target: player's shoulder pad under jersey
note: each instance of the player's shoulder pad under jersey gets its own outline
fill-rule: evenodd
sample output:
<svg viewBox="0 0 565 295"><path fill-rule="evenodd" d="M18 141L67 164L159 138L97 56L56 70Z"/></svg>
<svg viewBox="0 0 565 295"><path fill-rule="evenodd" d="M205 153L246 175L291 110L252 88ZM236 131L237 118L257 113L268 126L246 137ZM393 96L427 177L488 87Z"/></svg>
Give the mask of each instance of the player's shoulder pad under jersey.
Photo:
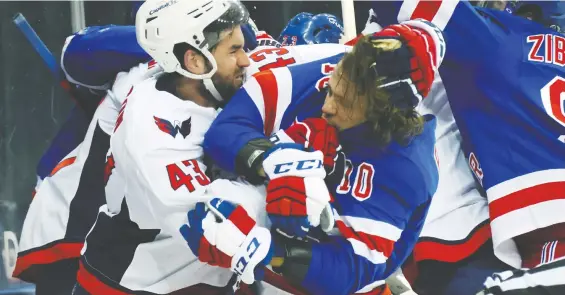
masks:
<svg viewBox="0 0 565 295"><path fill-rule="evenodd" d="M119 113L112 140L113 143L121 137L130 152L141 157L148 152L163 151L169 149L191 151L202 153L201 143L206 132L218 113L214 108L200 106L189 100L183 100L165 91L156 90L157 78L150 78L134 86L122 105Z"/></svg>
<svg viewBox="0 0 565 295"><path fill-rule="evenodd" d="M113 85L111 90L108 91L108 97L112 99L116 105L121 105L130 91L133 87L135 85L149 78L157 76L163 72L162 68L154 61L149 62L140 64L132 68L126 72L121 72L117 74Z"/></svg>

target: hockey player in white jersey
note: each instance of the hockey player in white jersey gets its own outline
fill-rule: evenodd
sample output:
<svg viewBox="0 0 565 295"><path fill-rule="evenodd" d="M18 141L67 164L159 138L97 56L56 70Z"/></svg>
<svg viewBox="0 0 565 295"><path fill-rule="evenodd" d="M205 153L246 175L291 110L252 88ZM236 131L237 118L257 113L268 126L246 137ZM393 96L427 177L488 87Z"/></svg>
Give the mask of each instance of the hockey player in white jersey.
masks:
<svg viewBox="0 0 565 295"><path fill-rule="evenodd" d="M91 122L84 141L62 160L44 180L40 186L31 204L24 222L19 244L20 250L13 276L36 284L36 294L69 294L74 286L80 252L86 235L96 217L97 208L104 204L105 163L112 165L111 159L106 157L109 146L109 141L121 104L132 85L145 79L160 71L154 62L134 66L129 73L123 72L118 74L115 83L97 109Z"/></svg>
<svg viewBox="0 0 565 295"><path fill-rule="evenodd" d="M185 221L187 212L196 202L209 200L216 195L228 199L238 195L236 186L232 185L229 192L223 191L226 186L220 180L208 188L213 195L205 193L210 182L207 175L200 144L206 131L216 115L216 109L242 85L245 78L245 68L249 66L249 59L243 50L243 37L240 26L248 18L246 9L233 1L172 1L164 3L150 0L145 2L138 12L136 26L140 45L157 60L167 73L147 80L134 86L121 108L110 143L115 166L111 171L110 178L117 176L124 179L123 192L106 193L107 205L101 207L97 220L86 239L74 294L129 294L137 291L146 294L168 294L174 292L185 294L220 294L227 291L226 287L233 275L233 271L202 263L190 252L178 229ZM270 237L267 230L256 224L248 234L261 242L260 249L269 249ZM253 205L264 198L252 189L241 199L251 204L244 206L253 219L258 220ZM242 244L247 235L230 237L234 262L247 252ZM249 263L251 272L242 271L244 277L253 277L253 263L258 264L268 253L257 250L256 261Z"/></svg>
<svg viewBox="0 0 565 295"><path fill-rule="evenodd" d="M78 266L78 260L85 236L96 216L98 207L105 201L101 192L107 181L106 191L120 190L120 182L115 172L109 177L115 163L111 154L105 155L109 144L108 137L112 133L121 105L133 84L162 71L159 65L152 61L134 68L128 73L117 74L113 89L99 107L90 129L97 131L88 133L83 143L70 154L64 157L48 179L48 184L44 185L38 199L33 203L27 217L22 238L23 250L20 255L14 276L37 284L37 294L68 294L74 283ZM324 54L319 54L320 49L309 46L299 46L295 48L283 49L259 44L260 48L248 54L253 62L247 72L248 76L260 69L284 66L286 64L298 64L333 55L343 51L343 46L329 45L322 46ZM101 38L101 42L108 42L102 33L88 31L89 36L79 36L80 41L86 39L89 44ZM90 48L85 58L102 58L101 53L96 52L96 48ZM263 32L259 32L257 39L261 40L272 37ZM85 71L73 64L73 73L79 71L84 79ZM87 46L73 43L74 49L70 54L76 54L78 49ZM104 135L94 128L96 124L103 126ZM64 45L75 41L73 34ZM56 206L44 206L55 203L60 204ZM100 177L106 172L104 180Z"/></svg>

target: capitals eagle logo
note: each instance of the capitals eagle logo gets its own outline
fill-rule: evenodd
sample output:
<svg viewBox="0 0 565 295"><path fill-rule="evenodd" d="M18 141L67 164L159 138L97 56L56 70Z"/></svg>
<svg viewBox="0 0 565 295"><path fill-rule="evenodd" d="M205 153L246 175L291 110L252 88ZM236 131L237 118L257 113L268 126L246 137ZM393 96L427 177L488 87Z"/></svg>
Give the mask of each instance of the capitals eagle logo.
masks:
<svg viewBox="0 0 565 295"><path fill-rule="evenodd" d="M170 135L174 138L180 133L185 139L191 132L191 117L181 123L178 121L174 121L174 125L169 121L165 119L157 118L159 117L154 116L155 123L160 130Z"/></svg>

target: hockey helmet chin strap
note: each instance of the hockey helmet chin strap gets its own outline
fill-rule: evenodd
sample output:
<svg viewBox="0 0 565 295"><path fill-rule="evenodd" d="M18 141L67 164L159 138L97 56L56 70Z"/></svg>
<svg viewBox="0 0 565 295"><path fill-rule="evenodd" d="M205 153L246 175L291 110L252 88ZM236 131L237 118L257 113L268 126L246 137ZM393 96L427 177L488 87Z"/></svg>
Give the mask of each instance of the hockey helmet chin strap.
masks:
<svg viewBox="0 0 565 295"><path fill-rule="evenodd" d="M223 102L224 100L223 98L216 88L211 78L206 78L202 80L205 87L215 99L219 102Z"/></svg>

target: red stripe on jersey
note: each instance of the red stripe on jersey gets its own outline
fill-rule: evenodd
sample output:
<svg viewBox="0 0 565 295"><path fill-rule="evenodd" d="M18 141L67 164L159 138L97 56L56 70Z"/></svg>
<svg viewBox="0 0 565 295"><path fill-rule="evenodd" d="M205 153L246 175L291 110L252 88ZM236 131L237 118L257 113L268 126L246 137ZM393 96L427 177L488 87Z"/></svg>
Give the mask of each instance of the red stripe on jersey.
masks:
<svg viewBox="0 0 565 295"><path fill-rule="evenodd" d="M359 241L364 243L370 250L376 250L382 253L388 258L391 254L394 248L395 242L391 240L378 236L368 234L363 232L355 231L351 228L346 225L343 221L339 220L335 222L341 234L347 239L352 238Z"/></svg>
<svg viewBox="0 0 565 295"><path fill-rule="evenodd" d="M56 166L49 175L50 177L54 175L59 171L64 168L71 165L76 161L76 157L69 157L71 158L67 158L58 163Z"/></svg>
<svg viewBox="0 0 565 295"><path fill-rule="evenodd" d="M254 76L260 86L263 95L265 112L264 125L264 133L266 136L270 136L273 130L277 111L278 91L278 87L277 83L276 78L272 71L268 70L268 71L259 72Z"/></svg>
<svg viewBox="0 0 565 295"><path fill-rule="evenodd" d="M413 258L416 263L427 260L432 260L452 263L460 261L470 256L486 242L491 238L491 231L489 222L479 226L478 230L473 230L472 234L461 243L455 244L456 243L449 244L438 241L425 241L417 242L413 252Z"/></svg>
<svg viewBox="0 0 565 295"><path fill-rule="evenodd" d="M155 60L152 60L148 62L148 69L150 69L154 67L157 63Z"/></svg>
<svg viewBox="0 0 565 295"><path fill-rule="evenodd" d="M421 18L430 21L432 21L435 16L439 10L440 6L441 6L442 2L441 0L433 0L431 1L419 1L419 2L411 16L410 19L414 19Z"/></svg>
<svg viewBox="0 0 565 295"><path fill-rule="evenodd" d="M47 248L43 248L31 251L17 258L16 265L13 273L13 277L17 277L29 268L35 265L41 265L54 263L65 259L76 258L80 257L80 252L83 246L83 242L66 242L60 241Z"/></svg>
<svg viewBox="0 0 565 295"><path fill-rule="evenodd" d="M250 217L242 206L237 206L234 210L230 215L228 219L245 235L248 235L252 228L255 226L256 222Z"/></svg>
<svg viewBox="0 0 565 295"><path fill-rule="evenodd" d="M543 202L562 199L565 199L565 182L551 182L534 186L520 190L493 201L489 203L490 220L493 221L497 218L510 212L515 211L530 206Z"/></svg>
<svg viewBox="0 0 565 295"><path fill-rule="evenodd" d="M261 31L256 34L256 39L270 39L274 40L274 38L270 35L263 31Z"/></svg>
<svg viewBox="0 0 565 295"><path fill-rule="evenodd" d="M77 281L81 287L91 294L117 295L128 295L129 293L116 289L102 282L92 274L86 269L81 261L79 265L79 270L77 274Z"/></svg>
<svg viewBox="0 0 565 295"><path fill-rule="evenodd" d="M95 274L91 273L83 266L82 262L80 262L79 270L77 274L77 281L81 287L91 294L116 295L125 295L134 294L134 292L128 292L120 290L115 287L109 285L98 279ZM232 286L227 286L221 287L209 285L202 283L194 285L168 293L168 295L184 295L188 294L209 295L213 295L224 294L227 288ZM239 290L234 294L251 294L249 293L239 293ZM240 290L245 289L243 282Z"/></svg>

